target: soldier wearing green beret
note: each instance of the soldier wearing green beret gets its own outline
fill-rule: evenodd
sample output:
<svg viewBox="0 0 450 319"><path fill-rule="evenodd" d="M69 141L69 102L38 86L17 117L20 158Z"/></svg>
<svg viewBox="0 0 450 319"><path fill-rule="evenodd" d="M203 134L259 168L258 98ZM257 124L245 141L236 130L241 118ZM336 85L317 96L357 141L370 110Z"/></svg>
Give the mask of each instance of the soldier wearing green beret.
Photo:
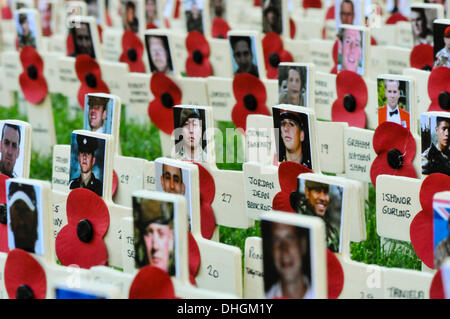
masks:
<svg viewBox="0 0 450 319"><path fill-rule="evenodd" d="M329 186L328 184L307 180L305 182L305 195L300 200L297 209L298 212L305 215L316 216L320 217L324 220L326 228L326 232L327 246L331 251L336 252L339 250L339 232L331 223L328 216L326 214L330 203L329 190Z"/></svg>
<svg viewBox="0 0 450 319"><path fill-rule="evenodd" d="M174 234L174 208L173 203L143 198L135 198L133 200L133 211L135 223L135 234L136 266L141 267L149 264L159 268L165 271L170 275L175 275L174 246L175 237Z"/></svg>
<svg viewBox="0 0 450 319"><path fill-rule="evenodd" d="M98 146L97 139L89 136L77 135L78 153L78 160L80 167L81 172L79 177L72 180L69 185L70 189L80 188L80 187L89 189L97 194L97 195L102 196L103 194L103 184L100 180L96 178L92 170L95 164L95 158L94 153Z"/></svg>
<svg viewBox="0 0 450 319"><path fill-rule="evenodd" d="M203 148L203 135L205 123L198 109L192 108L183 108L180 114L180 118L178 123L178 128L181 128L181 132L177 132L176 135L181 135L181 139L177 144L177 152L175 157L178 159L183 159L195 161L207 161L207 154Z"/></svg>

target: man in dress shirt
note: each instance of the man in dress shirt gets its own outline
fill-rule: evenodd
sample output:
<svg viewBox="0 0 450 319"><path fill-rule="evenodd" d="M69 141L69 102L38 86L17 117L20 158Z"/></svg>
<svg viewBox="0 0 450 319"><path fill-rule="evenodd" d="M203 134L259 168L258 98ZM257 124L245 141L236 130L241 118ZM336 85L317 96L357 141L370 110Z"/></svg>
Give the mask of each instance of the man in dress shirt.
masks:
<svg viewBox="0 0 450 319"><path fill-rule="evenodd" d="M400 90L399 86L400 84L398 80L385 80L385 95L387 99L387 104L382 107L378 111L378 123L381 124L387 121L396 123L401 125L409 130L410 128L410 117L409 112L399 108L398 102L400 97Z"/></svg>

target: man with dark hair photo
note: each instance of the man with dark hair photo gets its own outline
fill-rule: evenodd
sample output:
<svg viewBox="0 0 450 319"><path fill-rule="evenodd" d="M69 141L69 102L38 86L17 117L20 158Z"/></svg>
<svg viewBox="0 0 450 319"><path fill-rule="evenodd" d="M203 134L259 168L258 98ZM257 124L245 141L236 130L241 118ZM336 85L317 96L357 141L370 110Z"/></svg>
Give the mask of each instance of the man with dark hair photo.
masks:
<svg viewBox="0 0 450 319"><path fill-rule="evenodd" d="M233 54L233 58L237 65L237 70L235 70L235 74L244 73L248 73L253 75L259 77L258 67L253 62L254 54L252 50L251 39L249 36L231 36L230 41Z"/></svg>
<svg viewBox="0 0 450 319"><path fill-rule="evenodd" d="M177 149L176 158L195 161L207 161L207 154L203 147L203 135L205 131L205 120L204 111L194 108L182 108L178 120L176 119L175 127L178 129L175 138L181 137L176 144Z"/></svg>
<svg viewBox="0 0 450 319"><path fill-rule="evenodd" d="M414 46L421 44L428 44L433 45L433 31L429 28L426 14L424 8L413 7L411 10L410 19L412 28L413 38L413 42Z"/></svg>
<svg viewBox="0 0 450 319"><path fill-rule="evenodd" d="M175 240L174 229L174 207L173 203L143 198L133 198L133 208L135 216L135 228L140 237L136 238L136 266L141 267L149 264L159 268L167 272L170 276L175 275L175 267L174 244Z"/></svg>
<svg viewBox="0 0 450 319"><path fill-rule="evenodd" d="M327 248L334 252L339 252L339 247L340 237L339 232L330 221L330 216L331 212L329 208L331 203L330 194L330 185L328 184L309 180L305 180L304 194L300 194L300 198L297 209L297 212L304 215L315 216L322 218L325 223L326 229Z"/></svg>
<svg viewBox="0 0 450 319"><path fill-rule="evenodd" d="M307 102L306 100L307 96L307 91L305 87L305 69L301 67L295 66L291 66L287 67L283 66L279 66L279 76L283 73L284 69L287 69L287 79L280 79L281 87L285 82L286 89L282 90L279 95L279 104L287 104L299 106L307 106Z"/></svg>
<svg viewBox="0 0 450 319"><path fill-rule="evenodd" d="M447 26L444 31L443 36L444 47L436 53L434 67L443 66L450 67L450 26Z"/></svg>
<svg viewBox="0 0 450 319"><path fill-rule="evenodd" d="M0 148L1 157L0 162L0 173L6 175L11 178L18 177L14 170L16 163L16 161L19 156L20 152L21 134L20 127L17 125L6 123L3 125L2 134Z"/></svg>
<svg viewBox="0 0 450 319"><path fill-rule="evenodd" d="M310 153L309 135L307 129L307 118L303 119L301 114L297 112L286 110L280 110L279 117L279 122L275 123L275 127L279 128L281 137L278 144L278 158L279 162L288 161L292 161L303 165L311 169L312 169Z"/></svg>
<svg viewBox="0 0 450 319"><path fill-rule="evenodd" d="M35 251L35 245L38 238L38 209L36 199L36 194L33 186L14 182L11 182L9 187L8 200L10 219L9 223L11 231L13 235L14 247L9 248L15 248L22 249L33 254Z"/></svg>
<svg viewBox="0 0 450 319"><path fill-rule="evenodd" d="M93 41L90 30L91 27L89 23L85 22L81 22L73 27L71 29L75 50L75 55L86 54L90 56L95 59L95 51Z"/></svg>
<svg viewBox="0 0 450 319"><path fill-rule="evenodd" d="M106 133L104 125L107 118L107 105L110 99L106 98L97 96L88 96L88 120L90 129L95 132L100 133Z"/></svg>
<svg viewBox="0 0 450 319"><path fill-rule="evenodd" d="M80 176L71 180L69 184L70 189L82 188L86 188L94 192L99 196L103 196L103 184L101 180L97 179L92 171L96 161L95 152L98 146L98 142L95 137L80 135L76 135L76 140L78 147L78 161L80 168Z"/></svg>
<svg viewBox="0 0 450 319"><path fill-rule="evenodd" d="M203 3L200 2L204 0L185 0L185 3L187 10L185 13L186 19L187 28L187 32L193 31L197 31L201 33L203 33L203 13L202 11L203 7Z"/></svg>
<svg viewBox="0 0 450 319"><path fill-rule="evenodd" d="M311 267L309 237L309 230L298 227L293 225L275 222L262 221L262 232L264 249L263 253L264 257L264 263L265 297L270 299L277 298L308 299L314 298L314 294L311 285ZM278 279L272 285L268 286L270 278L265 278L273 273Z"/></svg>
<svg viewBox="0 0 450 319"><path fill-rule="evenodd" d="M427 175L435 173L442 173L450 176L450 155L449 138L450 122L450 118L437 116L436 119L436 124L435 131L437 139L436 144L431 143L430 147L425 150L422 154L422 174Z"/></svg>
<svg viewBox="0 0 450 319"><path fill-rule="evenodd" d="M354 5L352 1L353 0L343 0L340 5L340 16L341 24L346 24L353 25L354 21L355 14L354 9Z"/></svg>
<svg viewBox="0 0 450 319"><path fill-rule="evenodd" d="M139 22L136 16L136 6L134 2L129 0L125 1L124 5L123 22L124 30L130 30L134 33L137 33L138 31L139 26Z"/></svg>
<svg viewBox="0 0 450 319"><path fill-rule="evenodd" d="M160 178L161 180L161 185L164 192L184 195L186 188L183 179L182 169L178 167L173 166L166 164L162 164L162 174Z"/></svg>
<svg viewBox="0 0 450 319"><path fill-rule="evenodd" d="M281 7L281 2L278 0L271 0L268 5L264 7L263 12L263 32L265 33L274 32L278 34L282 34L282 26L281 11L280 13Z"/></svg>
<svg viewBox="0 0 450 319"><path fill-rule="evenodd" d="M19 48L23 48L23 47L28 45L34 47L32 48L36 48L36 38L33 34L31 28L29 20L28 15L27 13L20 13L19 16L19 23L21 31L20 33L19 31Z"/></svg>

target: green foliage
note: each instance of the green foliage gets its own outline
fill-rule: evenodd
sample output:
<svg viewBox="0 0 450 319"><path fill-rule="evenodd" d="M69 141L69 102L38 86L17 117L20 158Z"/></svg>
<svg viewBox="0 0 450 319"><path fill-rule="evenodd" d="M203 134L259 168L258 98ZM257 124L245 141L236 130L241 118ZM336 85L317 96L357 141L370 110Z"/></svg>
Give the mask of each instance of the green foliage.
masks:
<svg viewBox="0 0 450 319"><path fill-rule="evenodd" d="M385 86L384 81L378 81L377 85L378 87L378 106L381 107L387 104L387 99L385 95Z"/></svg>

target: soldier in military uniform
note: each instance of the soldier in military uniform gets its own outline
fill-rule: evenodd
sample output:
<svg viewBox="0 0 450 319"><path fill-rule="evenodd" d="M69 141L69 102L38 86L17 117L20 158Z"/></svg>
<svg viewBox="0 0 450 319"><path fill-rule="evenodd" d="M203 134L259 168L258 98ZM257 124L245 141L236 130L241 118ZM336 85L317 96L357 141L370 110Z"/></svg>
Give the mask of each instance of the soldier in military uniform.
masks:
<svg viewBox="0 0 450 319"><path fill-rule="evenodd" d="M69 185L70 189L82 188L86 188L96 193L97 195L102 196L103 194L103 182L96 178L92 171L92 169L95 164L95 158L94 153L97 148L98 144L97 139L89 136L77 135L78 153L78 160L80 167L81 172L79 177L72 180Z"/></svg>
<svg viewBox="0 0 450 319"><path fill-rule="evenodd" d="M311 159L309 154L309 143L305 142L305 128L304 122L298 112L284 110L280 110L280 123L279 123L281 139L280 138L279 157L279 162L288 161L293 161L312 169ZM284 146L284 149L280 146Z"/></svg>
<svg viewBox="0 0 450 319"><path fill-rule="evenodd" d="M435 269L439 269L441 266L444 260L448 257L450 257L450 236L447 236L446 238L439 242L439 243L436 247L434 253L434 263ZM450 217L448 220L448 232L450 235Z"/></svg>
<svg viewBox="0 0 450 319"><path fill-rule="evenodd" d="M23 13L19 15L19 22L21 29L21 34L19 34L19 48L23 48L23 47L28 45L33 47L36 48L36 40L35 36L33 36L31 31L29 21L26 13Z"/></svg>
<svg viewBox="0 0 450 319"><path fill-rule="evenodd" d="M450 26L449 26L445 29L444 34L444 38L443 38L445 45L436 55L436 57L434 65L435 67L439 66L443 66L450 67Z"/></svg>
<svg viewBox="0 0 450 319"><path fill-rule="evenodd" d="M136 263L139 268L149 264L159 268L165 271L170 275L175 275L175 269L174 246L175 239L174 230L174 208L173 203L150 199L142 198L134 198L133 209L134 217L139 236L136 240Z"/></svg>
<svg viewBox="0 0 450 319"><path fill-rule="evenodd" d="M450 155L449 138L450 122L450 118L441 117L437 116L436 119L436 125L437 145L431 144L431 146L422 153L422 174L428 175L434 173L438 172L443 173L450 176Z"/></svg>
<svg viewBox="0 0 450 319"><path fill-rule="evenodd" d="M175 158L196 161L207 161L207 154L203 148L203 136L205 121L200 114L199 110L194 108L183 108L180 114L180 118L178 124L178 129L181 128L181 132L177 132L176 135L181 135L181 139L177 144L177 152Z"/></svg>
<svg viewBox="0 0 450 319"><path fill-rule="evenodd" d="M201 33L203 33L202 11L199 7L197 3L198 0L191 0L191 9L190 11L186 11L187 29L188 32L193 31L197 31Z"/></svg>
<svg viewBox="0 0 450 319"><path fill-rule="evenodd" d="M321 217L325 223L326 229L327 248L334 252L339 252L339 232L331 223L327 214L330 201L329 192L329 186L328 184L307 180L305 182L305 195L301 197L296 208L297 212L305 215Z"/></svg>
<svg viewBox="0 0 450 319"><path fill-rule="evenodd" d="M104 123L107 117L107 106L109 99L104 97L94 96L89 96L88 99L89 110L88 111L88 121L90 129L98 133L111 133L105 131Z"/></svg>

